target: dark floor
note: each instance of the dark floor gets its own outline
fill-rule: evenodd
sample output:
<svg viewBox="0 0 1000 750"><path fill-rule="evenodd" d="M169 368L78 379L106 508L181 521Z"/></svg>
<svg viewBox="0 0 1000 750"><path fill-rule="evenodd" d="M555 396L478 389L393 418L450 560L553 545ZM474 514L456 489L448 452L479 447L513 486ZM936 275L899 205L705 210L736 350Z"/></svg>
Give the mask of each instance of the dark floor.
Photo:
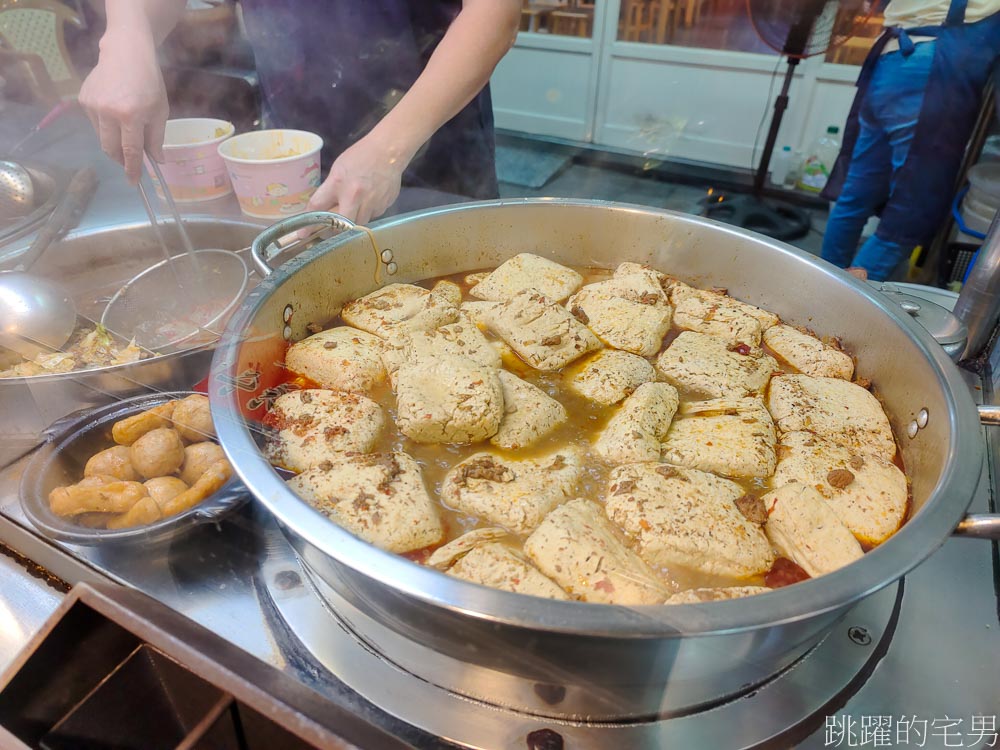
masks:
<svg viewBox="0 0 1000 750"><path fill-rule="evenodd" d="M539 189L502 182L500 186L501 197L565 197L610 200L690 213L698 213L698 201L706 195L710 184L698 185L674 183L655 176L645 175L635 172L580 163L571 163ZM822 242L822 231L826 224L827 211L810 209L814 230L804 237L790 243L813 254L819 254Z"/></svg>

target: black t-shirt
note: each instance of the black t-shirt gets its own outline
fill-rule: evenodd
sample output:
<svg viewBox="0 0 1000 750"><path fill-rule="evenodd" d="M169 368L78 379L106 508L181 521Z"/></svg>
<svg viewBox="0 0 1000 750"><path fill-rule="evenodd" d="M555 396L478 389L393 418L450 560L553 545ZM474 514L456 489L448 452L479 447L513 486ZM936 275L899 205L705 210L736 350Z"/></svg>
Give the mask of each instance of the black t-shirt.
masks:
<svg viewBox="0 0 1000 750"><path fill-rule="evenodd" d="M412 86L460 9L462 0L242 0L243 14L260 81L267 125L312 131L324 138L323 169L327 170L342 151L363 137ZM494 151L493 115L488 86L456 116L442 127L417 155L403 176L403 185L428 188L475 198L497 197Z"/></svg>

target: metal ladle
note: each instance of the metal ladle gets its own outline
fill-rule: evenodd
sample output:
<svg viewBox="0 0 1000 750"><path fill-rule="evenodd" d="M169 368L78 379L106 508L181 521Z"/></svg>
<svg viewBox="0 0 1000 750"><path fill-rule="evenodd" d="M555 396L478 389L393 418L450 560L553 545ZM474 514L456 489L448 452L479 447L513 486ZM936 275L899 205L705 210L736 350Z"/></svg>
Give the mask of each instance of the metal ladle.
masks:
<svg viewBox="0 0 1000 750"><path fill-rule="evenodd" d="M0 220L16 219L27 215L33 210L35 201L34 192L34 186L30 173L18 163L4 160L0 164Z"/></svg>
<svg viewBox="0 0 1000 750"><path fill-rule="evenodd" d="M76 326L77 316L75 305L66 292L57 284L28 272L52 243L78 222L97 185L96 173L89 167L77 172L71 180L64 195L14 270L0 272L0 345L12 350L24 357L31 358L41 353L59 349L66 343Z"/></svg>

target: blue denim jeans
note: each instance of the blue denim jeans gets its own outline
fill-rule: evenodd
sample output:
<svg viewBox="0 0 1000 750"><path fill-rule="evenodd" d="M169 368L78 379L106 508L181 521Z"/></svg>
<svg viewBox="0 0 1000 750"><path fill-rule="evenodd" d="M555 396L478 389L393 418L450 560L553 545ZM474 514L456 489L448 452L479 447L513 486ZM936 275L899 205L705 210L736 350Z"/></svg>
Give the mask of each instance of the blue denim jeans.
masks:
<svg viewBox="0 0 1000 750"><path fill-rule="evenodd" d="M865 268L872 280L884 280L890 277L895 269L909 258L914 248L871 236L858 251L857 247L865 222L892 197L896 173L906 160L915 133L934 56L934 41L918 43L909 58L896 51L883 55L876 68L860 111L860 131L842 191L830 215L824 237L822 258L841 267L856 266Z"/></svg>

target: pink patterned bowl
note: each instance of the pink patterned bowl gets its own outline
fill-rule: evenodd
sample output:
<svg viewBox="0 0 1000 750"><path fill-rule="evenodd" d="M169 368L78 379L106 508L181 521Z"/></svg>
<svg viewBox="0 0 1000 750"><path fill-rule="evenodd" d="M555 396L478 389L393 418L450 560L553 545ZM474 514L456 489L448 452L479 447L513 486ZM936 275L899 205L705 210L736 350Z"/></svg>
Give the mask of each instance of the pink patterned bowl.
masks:
<svg viewBox="0 0 1000 750"><path fill-rule="evenodd" d="M225 162L242 211L249 216L261 218L279 218L304 211L309 199L320 183L320 150L324 142L318 135L305 131L286 129L276 129L246 133L227 140L219 145L218 151Z"/></svg>
<svg viewBox="0 0 1000 750"><path fill-rule="evenodd" d="M160 167L175 202L193 202L211 200L230 194L232 188L223 159L218 154L218 145L232 136L235 129L232 123L221 119L205 118L170 119L166 124L163 150L165 161ZM163 197L162 189L154 175L153 180L158 194Z"/></svg>

